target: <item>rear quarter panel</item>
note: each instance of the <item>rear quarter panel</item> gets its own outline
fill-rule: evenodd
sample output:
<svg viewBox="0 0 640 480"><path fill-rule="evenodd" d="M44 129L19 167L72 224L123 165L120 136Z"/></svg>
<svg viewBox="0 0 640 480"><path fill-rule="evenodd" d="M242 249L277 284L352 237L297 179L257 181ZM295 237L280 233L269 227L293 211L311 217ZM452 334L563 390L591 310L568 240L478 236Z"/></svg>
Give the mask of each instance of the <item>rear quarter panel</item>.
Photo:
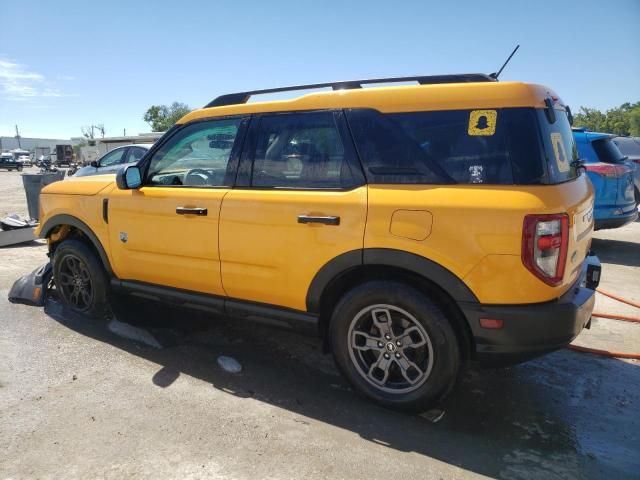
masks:
<svg viewBox="0 0 640 480"><path fill-rule="evenodd" d="M368 248L392 248L415 253L438 263L463 280L483 304L517 304L549 301L562 295L575 280L589 247L593 225L592 218L586 218L593 207L593 190L585 174L574 180L559 185L539 186L516 186L460 185L444 186L412 185L370 185L368 192L369 206L364 246ZM567 264L563 281L559 286L553 287L544 283L525 268L521 260L522 230L525 215L568 213L570 226ZM426 235L407 235L408 228L397 228L392 219L397 211L411 211L426 212L424 216L413 215L429 225L421 229Z"/></svg>

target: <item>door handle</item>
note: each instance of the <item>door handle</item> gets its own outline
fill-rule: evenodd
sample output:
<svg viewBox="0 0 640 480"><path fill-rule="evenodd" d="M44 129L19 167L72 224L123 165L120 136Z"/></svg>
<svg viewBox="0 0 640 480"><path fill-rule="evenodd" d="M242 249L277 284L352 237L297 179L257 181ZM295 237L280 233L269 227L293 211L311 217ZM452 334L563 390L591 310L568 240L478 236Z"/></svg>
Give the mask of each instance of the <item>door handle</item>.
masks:
<svg viewBox="0 0 640 480"><path fill-rule="evenodd" d="M305 224L316 223L328 225L332 225L336 226L340 224L340 216L320 216L298 215L298 223Z"/></svg>
<svg viewBox="0 0 640 480"><path fill-rule="evenodd" d="M184 215L188 215L207 216L208 212L207 208L196 207L190 208L192 207L177 207L176 210L176 214Z"/></svg>

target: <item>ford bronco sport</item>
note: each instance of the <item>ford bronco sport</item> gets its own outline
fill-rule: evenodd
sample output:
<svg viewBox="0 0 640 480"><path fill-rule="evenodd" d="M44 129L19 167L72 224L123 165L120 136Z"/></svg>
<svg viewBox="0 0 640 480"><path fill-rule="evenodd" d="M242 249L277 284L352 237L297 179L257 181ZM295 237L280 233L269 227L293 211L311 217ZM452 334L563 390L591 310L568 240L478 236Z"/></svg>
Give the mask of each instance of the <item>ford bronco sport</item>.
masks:
<svg viewBox="0 0 640 480"><path fill-rule="evenodd" d="M105 311L110 288L207 310L241 319L265 320L319 333L340 369L358 392L388 407L419 410L446 396L469 360L491 365L519 362L565 346L590 322L599 270L598 258L589 255L593 222L593 190L577 158L567 110L553 90L538 85L501 81L479 74L354 81L235 93L218 97L207 106L186 115L152 147L140 164L124 168L116 174L67 179L47 186L42 193L39 235L48 239L56 286L70 309L95 316ZM333 88L287 100L248 103L253 95L326 87ZM403 81L418 85L362 86Z"/></svg>

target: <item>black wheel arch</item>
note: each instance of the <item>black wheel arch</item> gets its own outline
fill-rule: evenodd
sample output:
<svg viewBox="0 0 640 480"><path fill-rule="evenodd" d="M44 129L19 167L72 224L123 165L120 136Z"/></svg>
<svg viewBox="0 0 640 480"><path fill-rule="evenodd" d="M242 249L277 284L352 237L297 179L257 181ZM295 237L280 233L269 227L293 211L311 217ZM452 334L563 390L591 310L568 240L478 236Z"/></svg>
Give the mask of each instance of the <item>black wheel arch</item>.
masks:
<svg viewBox="0 0 640 480"><path fill-rule="evenodd" d="M312 313L319 313L323 294L328 286L342 275L355 268L366 266L385 266L404 270L420 276L444 289L456 302L478 302L477 298L461 279L441 265L427 258L405 251L381 248L368 248L349 251L334 258L324 265L317 273L313 279L308 290L306 300L307 310Z"/></svg>
<svg viewBox="0 0 640 480"><path fill-rule="evenodd" d="M110 278L114 278L115 275L111 267L109 259L99 239L88 225L76 217L65 214L58 214L48 219L42 227L39 234L40 238L47 238L56 227L67 225L81 232L91 244L99 256L104 268Z"/></svg>
<svg viewBox="0 0 640 480"><path fill-rule="evenodd" d="M340 297L352 286L366 281L380 279L394 279L407 282L432 295L439 304L447 313L460 337L461 345L465 354L472 353L473 336L467 320L459 306L458 302L479 303L478 299L460 278L441 265L425 257L401 250L378 248L352 250L342 254L327 262L317 273L311 283L307 293L306 304L308 313L319 314L319 334L324 340L324 349L328 350L327 335L332 308Z"/></svg>

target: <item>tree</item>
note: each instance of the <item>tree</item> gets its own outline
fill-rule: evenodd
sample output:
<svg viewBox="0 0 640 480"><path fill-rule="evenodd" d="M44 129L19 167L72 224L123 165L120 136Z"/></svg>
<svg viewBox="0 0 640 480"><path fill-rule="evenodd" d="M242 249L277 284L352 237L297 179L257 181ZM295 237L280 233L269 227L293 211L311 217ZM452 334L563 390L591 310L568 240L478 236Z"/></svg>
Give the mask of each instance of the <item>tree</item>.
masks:
<svg viewBox="0 0 640 480"><path fill-rule="evenodd" d="M150 107L144 115L145 122L149 123L154 132L160 132L168 130L172 126L183 116L191 111L188 105L178 102L174 102L170 105L154 105Z"/></svg>
<svg viewBox="0 0 640 480"><path fill-rule="evenodd" d="M105 134L105 129L103 124L99 124L95 125L85 126L81 127L81 131L84 137L88 139L93 139L95 138L95 134L94 129L96 129L101 133L101 137L104 138Z"/></svg>
<svg viewBox="0 0 640 480"><path fill-rule="evenodd" d="M619 135L627 135L640 136L640 102L632 103L627 102L618 107L613 108L608 110L604 113L596 109L581 107L579 112L575 115L574 122L576 126L586 127L588 130Z"/></svg>

